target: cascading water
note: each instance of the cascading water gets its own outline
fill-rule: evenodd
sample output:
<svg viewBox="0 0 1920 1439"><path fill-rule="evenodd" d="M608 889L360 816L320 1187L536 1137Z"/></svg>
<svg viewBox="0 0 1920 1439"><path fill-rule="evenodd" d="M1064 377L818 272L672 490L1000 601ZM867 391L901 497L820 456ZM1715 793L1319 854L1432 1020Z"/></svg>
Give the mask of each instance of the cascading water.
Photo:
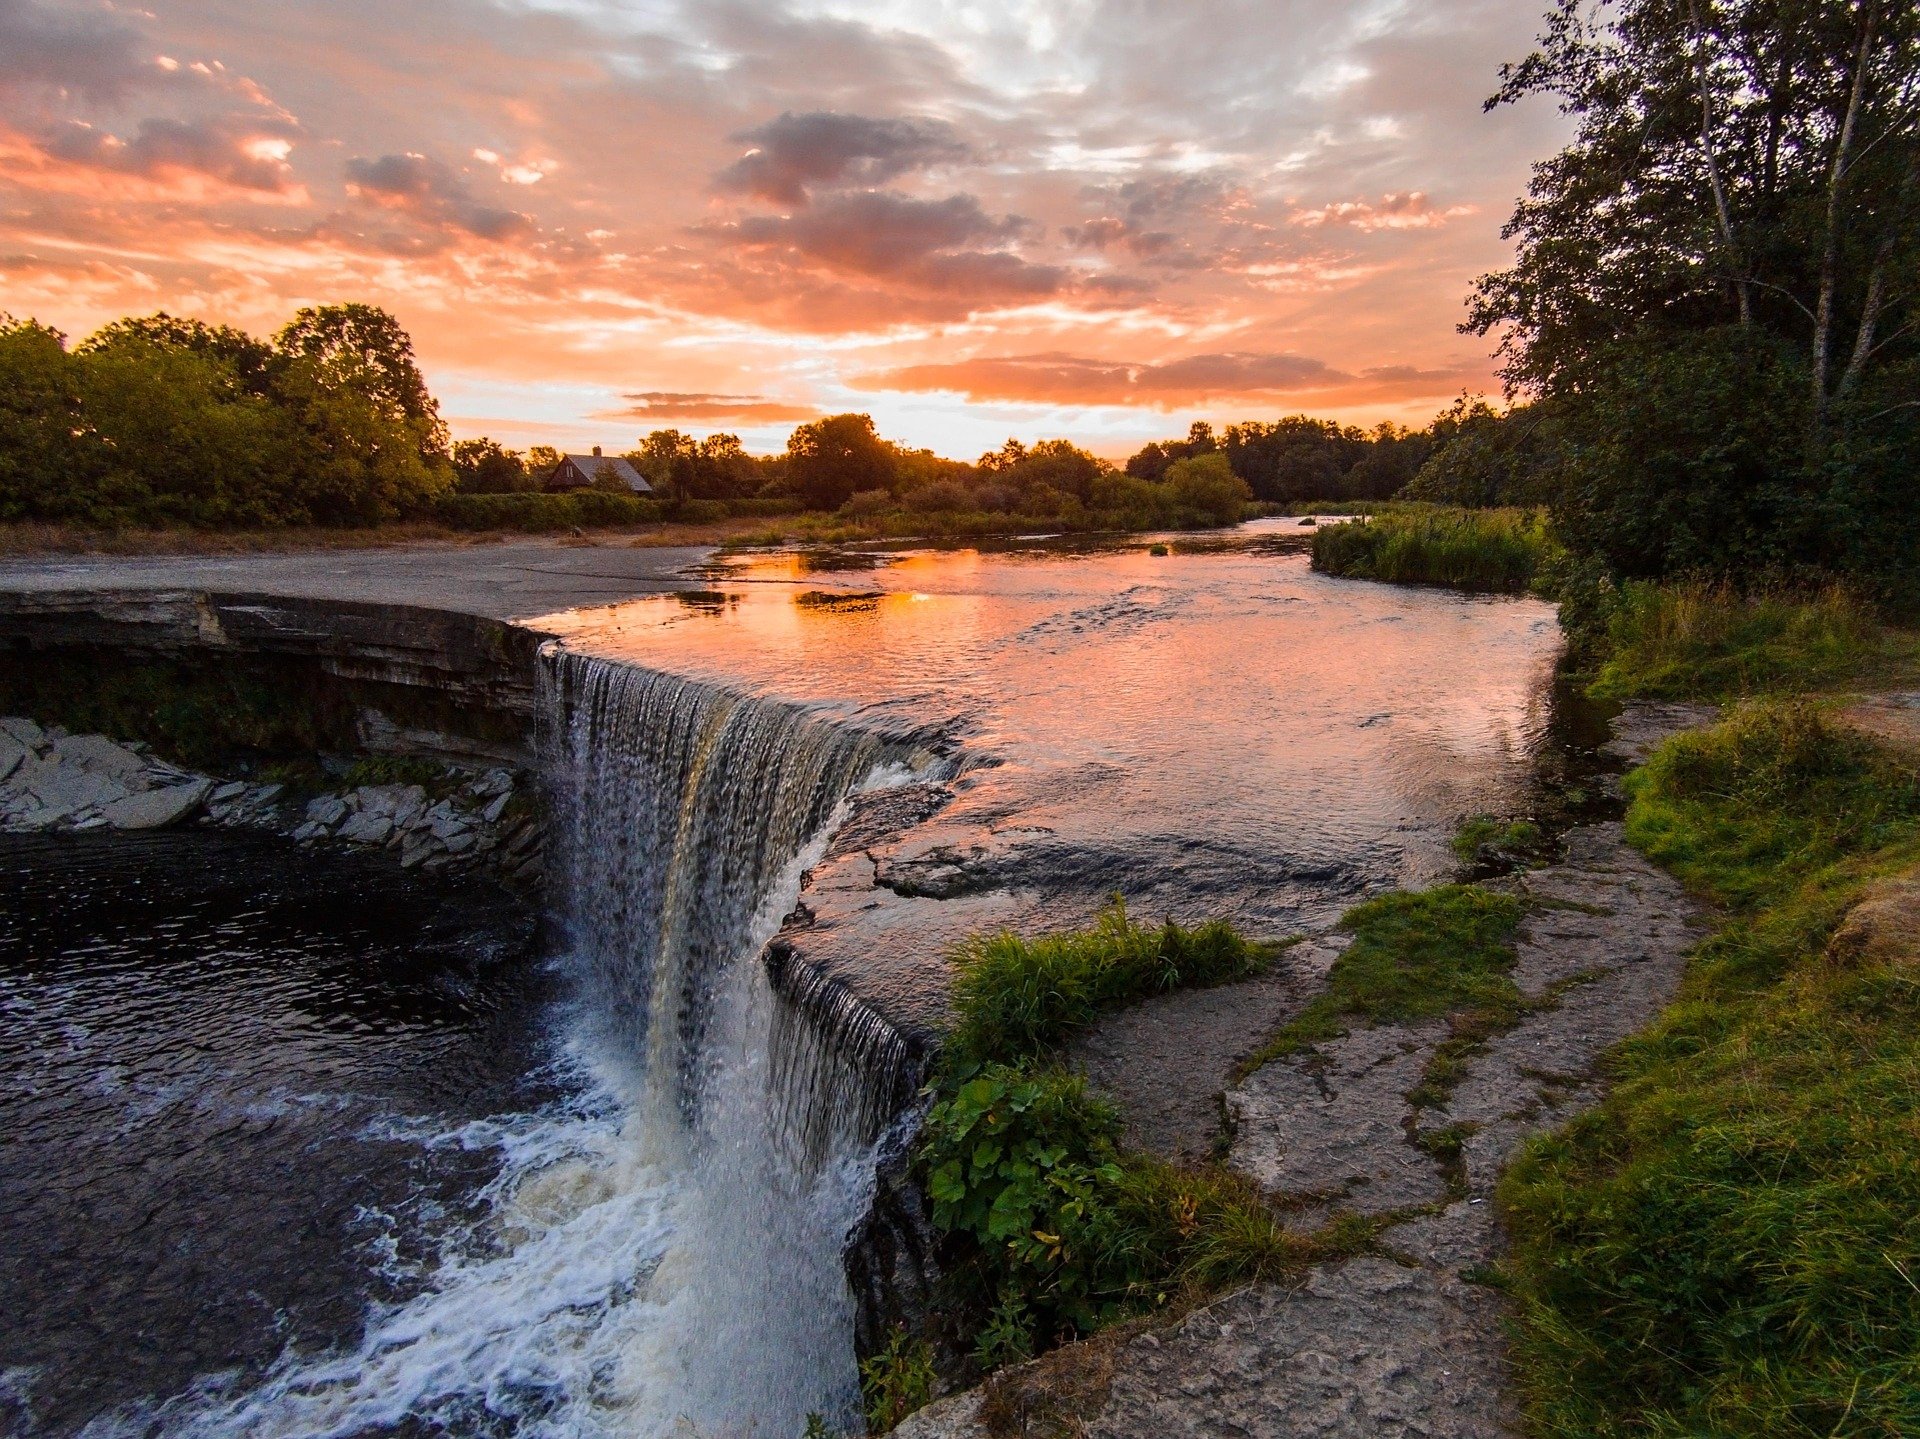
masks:
<svg viewBox="0 0 1920 1439"><path fill-rule="evenodd" d="M563 1059L581 1097L562 1112L509 1118L423 1138L427 1143L497 1147L503 1160L482 1224L450 1238L417 1298L372 1315L357 1352L290 1359L244 1395L211 1389L135 1419L191 1435L356 1436L433 1423L459 1433L531 1436L799 1435L810 1413L850 1426L857 1412L852 1306L841 1250L871 1198L875 1132L902 1090L883 1025L825 994L817 1030L756 963L854 788L908 772L913 745L824 721L797 708L551 648L543 658L543 740L554 797L554 894L574 991L561 1024Z"/></svg>

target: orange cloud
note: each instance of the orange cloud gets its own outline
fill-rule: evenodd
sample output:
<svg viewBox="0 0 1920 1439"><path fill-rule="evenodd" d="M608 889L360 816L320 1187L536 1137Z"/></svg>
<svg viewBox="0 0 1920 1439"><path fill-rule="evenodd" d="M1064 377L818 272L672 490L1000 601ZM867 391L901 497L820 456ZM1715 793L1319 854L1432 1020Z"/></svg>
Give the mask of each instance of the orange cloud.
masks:
<svg viewBox="0 0 1920 1439"><path fill-rule="evenodd" d="M757 396L652 391L627 394L624 398L635 403L630 407L601 414L595 418L636 420L646 423L676 421L705 425L728 423L759 424L808 421L821 412L815 407L798 406Z"/></svg>
<svg viewBox="0 0 1920 1439"><path fill-rule="evenodd" d="M1356 374L1343 372L1318 359L1289 353L1225 352L1194 355L1161 363L1125 363L1057 353L975 359L910 366L860 376L853 382L861 389L952 392L972 400L1100 406L1148 406L1162 411L1225 401L1257 401L1309 395L1349 404L1361 395L1377 399L1450 394L1459 384L1458 370L1422 370L1409 366L1372 368Z"/></svg>
<svg viewBox="0 0 1920 1439"><path fill-rule="evenodd" d="M1346 225L1362 231L1424 229L1437 228L1456 218L1475 213L1477 206L1457 205L1443 209L1435 207L1424 192L1387 193L1377 205L1366 201L1336 202L1317 209L1299 211L1294 217L1294 223L1310 228L1331 225Z"/></svg>

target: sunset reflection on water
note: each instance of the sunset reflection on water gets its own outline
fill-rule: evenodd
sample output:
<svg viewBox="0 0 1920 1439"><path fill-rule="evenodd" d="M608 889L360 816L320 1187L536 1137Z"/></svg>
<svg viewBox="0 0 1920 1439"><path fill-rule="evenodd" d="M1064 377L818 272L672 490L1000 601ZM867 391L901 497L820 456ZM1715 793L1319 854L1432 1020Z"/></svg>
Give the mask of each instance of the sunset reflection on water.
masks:
<svg viewBox="0 0 1920 1439"><path fill-rule="evenodd" d="M819 708L851 723L945 731L974 763L939 831L999 857L1010 887L1054 908L1081 908L1118 889L1169 913L1225 913L1274 931L1324 919L1358 892L1439 875L1450 863L1446 840L1460 816L1518 805L1548 721L1550 669L1559 644L1551 607L1531 599L1485 598L1327 578L1309 570L1305 551L1274 536L1290 520L1197 541L1173 538L1171 554L1153 556L1144 541L1117 546L754 554L715 568L708 589L543 619L570 647Z"/></svg>

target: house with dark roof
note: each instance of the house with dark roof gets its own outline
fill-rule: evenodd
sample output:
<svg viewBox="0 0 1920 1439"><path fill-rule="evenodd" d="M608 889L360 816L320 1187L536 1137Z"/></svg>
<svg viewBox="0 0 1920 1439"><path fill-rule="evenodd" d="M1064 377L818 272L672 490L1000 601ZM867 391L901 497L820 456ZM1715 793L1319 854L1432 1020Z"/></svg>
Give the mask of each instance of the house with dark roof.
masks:
<svg viewBox="0 0 1920 1439"><path fill-rule="evenodd" d="M645 495L652 493L652 486L627 459L603 456L601 447L595 445L590 454L565 453L559 463L543 482L543 488L552 491L567 491L590 487L605 476L631 493Z"/></svg>

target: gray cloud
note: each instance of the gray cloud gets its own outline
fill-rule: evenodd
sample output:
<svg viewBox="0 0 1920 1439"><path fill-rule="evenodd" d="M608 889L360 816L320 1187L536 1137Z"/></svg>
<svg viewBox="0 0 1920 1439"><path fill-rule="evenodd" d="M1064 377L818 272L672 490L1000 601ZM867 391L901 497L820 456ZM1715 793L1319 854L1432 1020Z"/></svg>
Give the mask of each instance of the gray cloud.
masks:
<svg viewBox="0 0 1920 1439"><path fill-rule="evenodd" d="M920 200L881 190L832 195L794 215L754 215L718 231L735 244L782 250L863 275L917 280L942 291L975 286L1031 293L1057 289L1067 274L1049 265L1031 265L1019 256L980 248L1013 239L1034 229L1020 214L994 218L969 194L952 194L943 200Z"/></svg>
<svg viewBox="0 0 1920 1439"><path fill-rule="evenodd" d="M347 160L346 173L351 187L363 197L389 208L402 210L426 224L460 230L483 239L506 240L532 231L533 219L518 211L486 205L476 200L459 174L443 163L417 153L386 154L374 159L358 157Z"/></svg>
<svg viewBox="0 0 1920 1439"><path fill-rule="evenodd" d="M811 187L842 185L873 186L914 170L967 160L972 152L950 125L933 119L881 118L822 111L797 114L787 111L773 120L730 137L755 147L718 175L718 187L790 206L805 204Z"/></svg>
<svg viewBox="0 0 1920 1439"><path fill-rule="evenodd" d="M290 187L294 178L283 154L253 144L264 137L259 127L219 119L185 120L154 118L143 120L130 140L76 121L57 126L45 139L43 149L48 155L74 163L154 178L176 170L202 174L241 188L280 193Z"/></svg>
<svg viewBox="0 0 1920 1439"><path fill-rule="evenodd" d="M96 97L117 98L141 81L159 77L162 73L143 52L144 35L116 15L105 13L80 14L54 9L31 0L0 0L0 86L46 85L71 88Z"/></svg>

